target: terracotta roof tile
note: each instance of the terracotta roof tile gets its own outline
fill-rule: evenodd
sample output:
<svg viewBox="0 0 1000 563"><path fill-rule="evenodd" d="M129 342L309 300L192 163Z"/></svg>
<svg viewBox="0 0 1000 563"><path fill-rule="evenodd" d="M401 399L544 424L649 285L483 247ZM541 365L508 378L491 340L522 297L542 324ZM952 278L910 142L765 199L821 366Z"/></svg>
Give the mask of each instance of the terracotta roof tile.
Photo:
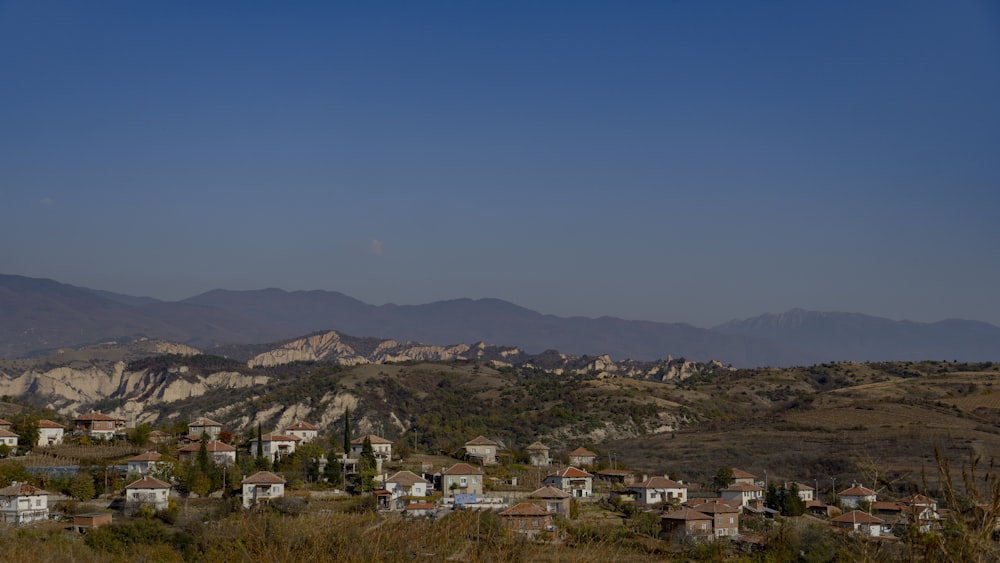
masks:
<svg viewBox="0 0 1000 563"><path fill-rule="evenodd" d="M392 444L393 442L384 438L371 434L367 434L369 435L362 436L351 441L351 445L363 445L365 438L368 438L371 444Z"/></svg>
<svg viewBox="0 0 1000 563"><path fill-rule="evenodd" d="M494 446L498 446L497 442L496 442L481 435L473 439L468 441L463 445L468 446L487 446L491 445Z"/></svg>
<svg viewBox="0 0 1000 563"><path fill-rule="evenodd" d="M169 489L171 485L163 481L149 476L147 476L142 479L132 483L126 486L126 489Z"/></svg>
<svg viewBox="0 0 1000 563"><path fill-rule="evenodd" d="M443 472L444 475L483 475L482 471L466 463L456 463Z"/></svg>
<svg viewBox="0 0 1000 563"><path fill-rule="evenodd" d="M241 484L284 484L287 480L273 473L266 471L260 471L243 480Z"/></svg>

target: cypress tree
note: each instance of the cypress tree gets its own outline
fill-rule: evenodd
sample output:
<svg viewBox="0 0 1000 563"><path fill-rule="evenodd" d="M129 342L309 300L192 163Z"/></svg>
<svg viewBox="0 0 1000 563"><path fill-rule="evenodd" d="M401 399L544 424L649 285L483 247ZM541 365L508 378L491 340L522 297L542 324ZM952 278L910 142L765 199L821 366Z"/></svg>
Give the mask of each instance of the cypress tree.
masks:
<svg viewBox="0 0 1000 563"><path fill-rule="evenodd" d="M263 460L264 455L263 450L262 433L261 429L261 425L262 424L258 423L257 436L257 448L256 454L258 461Z"/></svg>
<svg viewBox="0 0 1000 563"><path fill-rule="evenodd" d="M348 407L344 414L344 441L343 445L345 454L349 455L351 448L351 439L350 416L350 412Z"/></svg>

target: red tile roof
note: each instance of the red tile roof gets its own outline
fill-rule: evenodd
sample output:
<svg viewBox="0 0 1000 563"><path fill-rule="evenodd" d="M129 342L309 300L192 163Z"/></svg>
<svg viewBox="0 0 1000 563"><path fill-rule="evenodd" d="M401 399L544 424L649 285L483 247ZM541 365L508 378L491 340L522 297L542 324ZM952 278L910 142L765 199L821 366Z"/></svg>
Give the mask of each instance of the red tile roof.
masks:
<svg viewBox="0 0 1000 563"><path fill-rule="evenodd" d="M266 442L279 441L285 441L298 442L302 440L300 437L292 435L286 435L274 433L269 433L262 436L262 441Z"/></svg>
<svg viewBox="0 0 1000 563"><path fill-rule="evenodd" d="M442 475L483 475L482 471L466 463L456 463L444 471Z"/></svg>
<svg viewBox="0 0 1000 563"><path fill-rule="evenodd" d="M50 420L44 419L38 420L38 428L51 428L66 429L63 425L57 423Z"/></svg>
<svg viewBox="0 0 1000 563"><path fill-rule="evenodd" d="M486 446L490 445L494 446L498 446L497 442L496 442L481 435L473 439L468 441L463 445L468 446Z"/></svg>
<svg viewBox="0 0 1000 563"><path fill-rule="evenodd" d="M11 431L7 430L3 428L0 428L0 437L10 438L11 437L19 437L19 435Z"/></svg>
<svg viewBox="0 0 1000 563"><path fill-rule="evenodd" d="M77 421L105 421L124 422L124 419L113 417L97 412L90 413L78 416L74 419Z"/></svg>
<svg viewBox="0 0 1000 563"><path fill-rule="evenodd" d="M365 438L368 438L371 444L392 444L393 442L384 438L371 434L369 434L352 440L351 443L353 445L363 445Z"/></svg>
<svg viewBox="0 0 1000 563"><path fill-rule="evenodd" d="M266 471L260 471L243 480L241 484L285 484L285 479L273 473Z"/></svg>
<svg viewBox="0 0 1000 563"><path fill-rule="evenodd" d="M170 484L153 477L147 476L142 479L126 486L126 489L169 489L171 485Z"/></svg>
<svg viewBox="0 0 1000 563"><path fill-rule="evenodd" d="M661 476L653 476L639 483L634 484L629 487L631 489L687 489L687 486L683 484Z"/></svg>
<svg viewBox="0 0 1000 563"><path fill-rule="evenodd" d="M549 475L549 477L555 476L563 478L579 478L592 477L591 474L583 470L570 466Z"/></svg>
<svg viewBox="0 0 1000 563"><path fill-rule="evenodd" d="M552 499L559 499L570 498L572 495L560 489L550 486L546 486L533 491L527 498Z"/></svg>
<svg viewBox="0 0 1000 563"><path fill-rule="evenodd" d="M309 423L300 421L301 422L297 422L286 428L286 431L293 430L318 431L319 428Z"/></svg>
<svg viewBox="0 0 1000 563"><path fill-rule="evenodd" d="M759 492L764 490L759 486L747 483L734 483L722 490L727 491Z"/></svg>
<svg viewBox="0 0 1000 563"><path fill-rule="evenodd" d="M550 448L541 443L537 441L530 445L525 448L527 450L531 450L548 451Z"/></svg>
<svg viewBox="0 0 1000 563"><path fill-rule="evenodd" d="M396 473L387 479L385 483L397 483L405 487L410 487L417 483L431 484L427 480L408 470L404 470Z"/></svg>
<svg viewBox="0 0 1000 563"><path fill-rule="evenodd" d="M23 496L46 495L53 494L23 482L14 482L7 487L0 489L0 496Z"/></svg>
<svg viewBox="0 0 1000 563"><path fill-rule="evenodd" d="M405 510L432 510L436 507L434 503L411 503L406 506Z"/></svg>
<svg viewBox="0 0 1000 563"><path fill-rule="evenodd" d="M838 523L851 523L874 524L883 524L886 522L879 518L858 510L853 511L832 519L831 522Z"/></svg>
<svg viewBox="0 0 1000 563"><path fill-rule="evenodd" d="M221 423L207 418L208 417L201 417L190 423L189 422L189 427L220 427L223 425Z"/></svg>
<svg viewBox="0 0 1000 563"><path fill-rule="evenodd" d="M754 479L754 480L758 477L750 473L737 468L731 468L733 479Z"/></svg>
<svg viewBox="0 0 1000 563"><path fill-rule="evenodd" d="M860 485L855 485L839 493L840 496L871 496L877 494L872 490Z"/></svg>
<svg viewBox="0 0 1000 563"><path fill-rule="evenodd" d="M0 426L13 426L13 423L9 421L2 419L0 419Z"/></svg>
<svg viewBox="0 0 1000 563"><path fill-rule="evenodd" d="M712 517L693 509L687 508L682 508L678 510L665 513L661 518L672 520L681 520L685 521L692 520L712 520Z"/></svg>
<svg viewBox="0 0 1000 563"><path fill-rule="evenodd" d="M529 517L534 516L547 516L551 513L541 507L532 503L520 503L499 513L500 516L514 517L519 516Z"/></svg>
<svg viewBox="0 0 1000 563"><path fill-rule="evenodd" d="M140 454L126 460L128 462L155 462L160 461L163 457L163 455L157 452L146 451L148 452Z"/></svg>
<svg viewBox="0 0 1000 563"><path fill-rule="evenodd" d="M579 447L568 454L569 456L592 457L596 457L597 454L583 447Z"/></svg>

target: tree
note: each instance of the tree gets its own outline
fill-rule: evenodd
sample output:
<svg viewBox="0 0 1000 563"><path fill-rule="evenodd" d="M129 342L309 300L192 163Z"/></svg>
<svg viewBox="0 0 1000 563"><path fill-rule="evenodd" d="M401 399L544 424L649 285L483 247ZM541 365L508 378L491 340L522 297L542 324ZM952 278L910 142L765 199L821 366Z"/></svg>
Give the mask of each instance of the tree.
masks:
<svg viewBox="0 0 1000 563"><path fill-rule="evenodd" d="M717 489L723 489L728 487L733 483L734 479L732 468L728 466L723 466L718 471L712 480Z"/></svg>
<svg viewBox="0 0 1000 563"><path fill-rule="evenodd" d="M256 440L256 456L259 463L263 461L264 456L263 449L262 432L260 423L258 423L257 433Z"/></svg>
<svg viewBox="0 0 1000 563"><path fill-rule="evenodd" d="M38 443L40 435L37 417L24 417L16 427L16 432L18 435L18 443L23 450L29 450Z"/></svg>
<svg viewBox="0 0 1000 563"><path fill-rule="evenodd" d="M199 449L196 460L198 466L201 472L209 472L211 461L208 451L207 446L208 437L207 433L203 433L202 436Z"/></svg>
<svg viewBox="0 0 1000 563"><path fill-rule="evenodd" d="M377 469L377 463L370 438L366 437L363 443L362 450L358 463L358 479L357 483L362 493L369 492L374 490L374 480Z"/></svg>
<svg viewBox="0 0 1000 563"><path fill-rule="evenodd" d="M150 425L144 423L137 426L128 433L128 441L133 444L140 446L146 446L149 441L149 437L151 430Z"/></svg>
<svg viewBox="0 0 1000 563"><path fill-rule="evenodd" d="M327 456L327 462L324 471L324 475L330 485L338 488L343 485L343 473L339 457L332 449Z"/></svg>
<svg viewBox="0 0 1000 563"><path fill-rule="evenodd" d="M70 481L67 492L72 497L79 500L88 500L93 498L96 494L93 477L88 470L79 470Z"/></svg>
<svg viewBox="0 0 1000 563"><path fill-rule="evenodd" d="M792 483L791 487L784 496L782 500L781 512L785 516L799 516L805 513L806 508L805 503L800 497L797 483Z"/></svg>
<svg viewBox="0 0 1000 563"><path fill-rule="evenodd" d="M344 415L344 436L343 441L344 453L349 455L351 450L351 439L350 417L350 413L349 408L346 408Z"/></svg>
<svg viewBox="0 0 1000 563"><path fill-rule="evenodd" d="M3 443L4 444L0 444L0 457L6 457L10 454L11 450L11 449L7 444Z"/></svg>

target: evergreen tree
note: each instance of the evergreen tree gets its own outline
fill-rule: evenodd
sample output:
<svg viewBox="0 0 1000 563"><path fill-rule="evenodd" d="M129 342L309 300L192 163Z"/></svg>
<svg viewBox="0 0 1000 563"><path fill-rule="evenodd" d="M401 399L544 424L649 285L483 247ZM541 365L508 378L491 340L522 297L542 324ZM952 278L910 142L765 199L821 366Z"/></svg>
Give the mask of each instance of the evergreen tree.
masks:
<svg viewBox="0 0 1000 563"><path fill-rule="evenodd" d="M38 419L33 416L23 418L16 426L15 430L18 435L18 443L22 452L32 449L37 443L40 436L40 432L38 424Z"/></svg>
<svg viewBox="0 0 1000 563"><path fill-rule="evenodd" d="M259 422L258 425L256 440L256 455L258 462L262 462L264 456L263 449L262 432L261 425Z"/></svg>
<svg viewBox="0 0 1000 563"><path fill-rule="evenodd" d="M730 486L734 480L733 472L731 467L725 466L719 469L713 480L715 486L719 489L723 489Z"/></svg>
<svg viewBox="0 0 1000 563"><path fill-rule="evenodd" d="M349 455L351 450L351 439L350 416L350 412L348 407L344 414L344 434L343 445L345 454Z"/></svg>
<svg viewBox="0 0 1000 563"><path fill-rule="evenodd" d="M324 475L330 485L339 488L343 485L343 473L341 463L339 457L335 451L331 450L327 457L327 463L324 469Z"/></svg>
<svg viewBox="0 0 1000 563"><path fill-rule="evenodd" d="M358 464L358 482L361 492L369 492L374 490L374 480L377 470L377 463L372 445L369 437L365 437Z"/></svg>
<svg viewBox="0 0 1000 563"><path fill-rule="evenodd" d="M208 472L211 460L208 452L207 445L208 437L207 433L203 433L201 439L200 445L196 460L197 465L202 472Z"/></svg>

